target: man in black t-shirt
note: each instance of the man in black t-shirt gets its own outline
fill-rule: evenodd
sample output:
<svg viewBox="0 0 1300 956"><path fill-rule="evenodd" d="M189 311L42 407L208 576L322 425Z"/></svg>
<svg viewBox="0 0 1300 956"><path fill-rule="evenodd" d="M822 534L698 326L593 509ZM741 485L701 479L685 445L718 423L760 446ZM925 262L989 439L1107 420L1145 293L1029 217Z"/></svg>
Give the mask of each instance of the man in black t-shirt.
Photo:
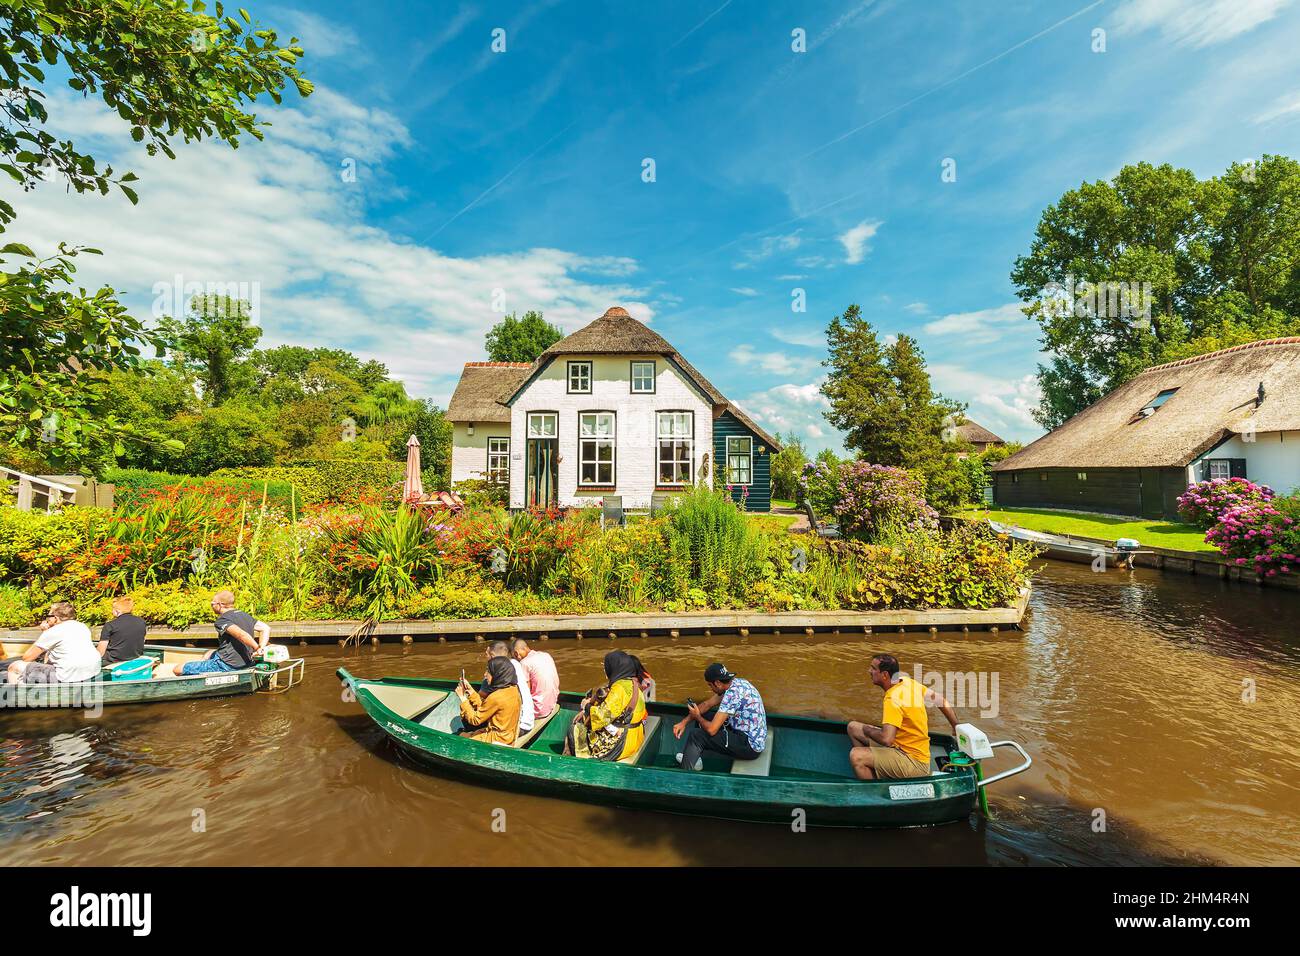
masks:
<svg viewBox="0 0 1300 956"><path fill-rule="evenodd" d="M219 673L251 667L262 652L254 632L256 623L252 615L234 609L234 594L227 590L216 593L210 603L217 618L214 623L218 636L218 647L202 660L173 665L173 671L176 676L189 676L208 673Z"/></svg>
<svg viewBox="0 0 1300 956"><path fill-rule="evenodd" d="M143 655L147 626L145 620L134 614L132 598L120 597L112 601L113 619L103 626L97 648L104 666L137 659Z"/></svg>

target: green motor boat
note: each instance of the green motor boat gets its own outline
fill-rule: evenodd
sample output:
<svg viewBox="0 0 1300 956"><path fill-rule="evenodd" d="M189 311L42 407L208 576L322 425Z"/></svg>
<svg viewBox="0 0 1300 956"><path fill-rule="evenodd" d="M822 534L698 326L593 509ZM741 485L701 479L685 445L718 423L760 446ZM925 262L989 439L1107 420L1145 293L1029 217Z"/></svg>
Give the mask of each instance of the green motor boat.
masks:
<svg viewBox="0 0 1300 956"><path fill-rule="evenodd" d="M683 771L674 759L681 746L671 727L687 713L683 705L650 702L645 741L637 753L616 763L562 755L564 738L583 695L562 692L557 709L512 746L482 742L456 735L460 709L453 680L394 678L360 679L339 667L336 674L373 721L411 758L423 765L487 786L627 808L654 810L745 821L849 827L899 827L932 825L964 820L980 803L981 787L1027 769L1032 760L1017 743L990 744L980 735L969 748L991 757L991 747L1012 746L1025 758L1022 765L982 781L978 763L959 750L956 737L931 733L932 773L926 778L860 781L851 770L843 723L804 717L768 714L768 744L760 758L748 762L706 753L702 771Z"/></svg>

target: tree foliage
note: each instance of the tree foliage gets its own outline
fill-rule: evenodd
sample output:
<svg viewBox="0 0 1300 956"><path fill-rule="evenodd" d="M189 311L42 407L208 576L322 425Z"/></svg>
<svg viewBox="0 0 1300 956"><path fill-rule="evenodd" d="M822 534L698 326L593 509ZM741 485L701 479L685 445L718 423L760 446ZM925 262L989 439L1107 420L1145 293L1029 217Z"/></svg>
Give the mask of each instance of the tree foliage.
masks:
<svg viewBox="0 0 1300 956"><path fill-rule="evenodd" d="M533 362L543 351L563 337L563 330L545 321L540 311L527 311L521 319L514 312L508 315L490 329L486 336L485 346L490 362Z"/></svg>
<svg viewBox="0 0 1300 956"><path fill-rule="evenodd" d="M295 39L282 46L273 30L259 28L245 10L229 17L219 3L210 15L203 4L169 0L0 0L0 169L25 190L60 180L75 192L107 194L114 186L135 204L134 173L116 171L48 130L47 72L65 79L68 87L84 98L95 96L129 125L133 139L150 155L174 156L172 142L218 138L235 147L246 134L261 139L263 122L244 107L265 93L278 102L287 83L306 96L312 89L294 65L303 54ZM3 321L4 349L0 353L0 442L27 458L35 454L62 467L90 468L129 442L162 440L126 427L100 408L109 371L141 369L141 349L161 349L166 339L127 313L109 287L93 292L73 286L74 256L97 251L61 245L54 256L41 259L30 247L11 241L0 252L0 317ZM0 232L13 223L17 210L0 200Z"/></svg>
<svg viewBox="0 0 1300 956"><path fill-rule="evenodd" d="M1142 163L1124 167L1112 180L1081 184L1043 212L1028 253L1017 258L1011 277L1031 319L1038 323L1047 360L1038 370L1043 399L1035 418L1051 429L1149 366L1262 338L1300 333L1300 164L1284 156L1266 155L1257 163L1234 163L1220 176L1202 181L1188 170Z"/></svg>

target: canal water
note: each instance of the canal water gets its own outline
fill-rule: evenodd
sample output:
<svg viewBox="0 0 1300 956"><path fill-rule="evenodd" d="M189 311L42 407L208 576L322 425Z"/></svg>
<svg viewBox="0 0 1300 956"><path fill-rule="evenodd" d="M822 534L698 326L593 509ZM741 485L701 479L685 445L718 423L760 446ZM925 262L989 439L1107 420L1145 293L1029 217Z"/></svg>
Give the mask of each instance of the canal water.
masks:
<svg viewBox="0 0 1300 956"><path fill-rule="evenodd" d="M881 696L865 677L871 651L894 652L908 672L971 675L959 717L1027 747L1036 761L1030 770L991 789L994 818L915 830L794 832L785 826L744 824L605 808L476 787L418 769L396 753L353 703L344 702L333 670L343 664L359 675L450 676L481 671L481 647L458 643L355 649L307 647L306 682L286 695L107 709L95 720L74 712L0 713L0 826L8 864L178 864L435 865L471 861L483 864L1022 864L1300 864L1300 649L1296 633L1300 594L1152 571L1092 573L1086 565L1046 563L1036 581L1028 630L989 635L720 636L620 640L616 645L637 652L658 680L660 700L702 696L704 665L717 658L757 684L770 710L879 720ZM568 690L597 684L609 640L548 641Z"/></svg>

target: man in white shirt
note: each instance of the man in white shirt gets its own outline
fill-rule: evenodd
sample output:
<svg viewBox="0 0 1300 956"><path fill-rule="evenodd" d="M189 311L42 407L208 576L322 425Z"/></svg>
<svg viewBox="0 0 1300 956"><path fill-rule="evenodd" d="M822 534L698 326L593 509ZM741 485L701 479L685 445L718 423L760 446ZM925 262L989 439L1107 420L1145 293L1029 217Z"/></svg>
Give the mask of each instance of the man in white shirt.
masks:
<svg viewBox="0 0 1300 956"><path fill-rule="evenodd" d="M515 669L521 700L521 704L518 734L522 736L533 728L535 721L535 713L533 699L530 689L529 678L522 664L511 655L509 642L499 640L489 643L486 654L488 659L495 657L505 657L510 660Z"/></svg>
<svg viewBox="0 0 1300 956"><path fill-rule="evenodd" d="M69 602L56 602L42 625L44 632L25 653L21 659L10 664L7 670L7 680L9 684L68 683L91 681L100 675L101 659L89 629L85 624L76 620L74 607ZM37 660L43 653L45 657L44 663Z"/></svg>

